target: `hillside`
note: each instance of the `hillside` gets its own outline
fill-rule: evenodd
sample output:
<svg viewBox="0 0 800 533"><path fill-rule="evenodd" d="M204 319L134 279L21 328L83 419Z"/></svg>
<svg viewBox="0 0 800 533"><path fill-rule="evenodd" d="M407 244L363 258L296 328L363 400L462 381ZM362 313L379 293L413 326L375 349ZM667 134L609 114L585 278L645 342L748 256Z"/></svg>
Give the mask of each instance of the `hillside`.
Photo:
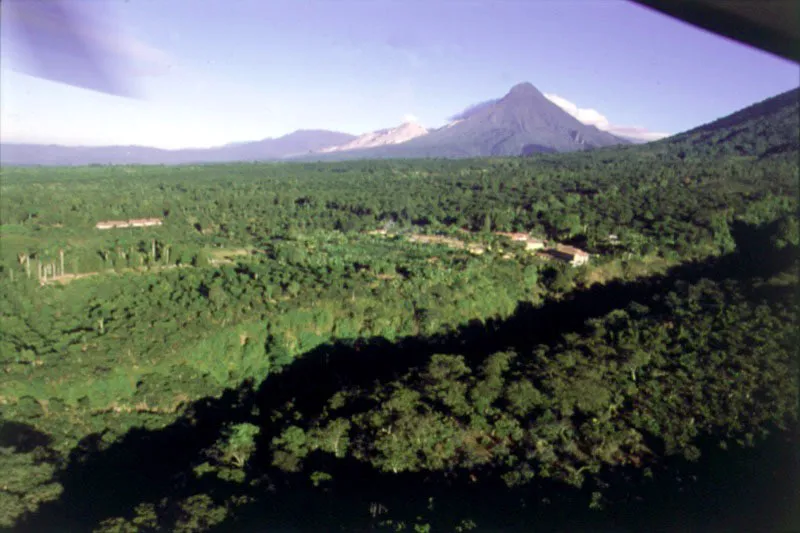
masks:
<svg viewBox="0 0 800 533"><path fill-rule="evenodd" d="M800 147L800 89L795 89L770 98L714 121L677 135L647 145L647 149L679 158L689 158L734 156L765 157L797 152Z"/></svg>

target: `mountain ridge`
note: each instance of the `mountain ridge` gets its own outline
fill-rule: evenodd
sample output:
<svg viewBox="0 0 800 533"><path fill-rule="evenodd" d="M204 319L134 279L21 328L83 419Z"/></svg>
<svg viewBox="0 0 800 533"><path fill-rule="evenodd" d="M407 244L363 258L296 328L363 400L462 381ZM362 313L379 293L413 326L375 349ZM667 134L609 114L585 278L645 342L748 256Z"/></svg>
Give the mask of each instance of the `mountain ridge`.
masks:
<svg viewBox="0 0 800 533"><path fill-rule="evenodd" d="M287 157L314 152L332 145L342 144L357 139L355 135L327 130L311 129L301 129L279 137L246 142L229 143L218 147L200 148L166 149L136 145L92 146L67 146L55 144L7 143L0 144L0 163L15 166L41 165L46 166L71 166L95 164L180 164L278 160Z"/></svg>
<svg viewBox="0 0 800 533"><path fill-rule="evenodd" d="M753 104L715 120L670 137L645 145L647 150L677 158L742 156L764 158L800 152L800 87L779 94Z"/></svg>

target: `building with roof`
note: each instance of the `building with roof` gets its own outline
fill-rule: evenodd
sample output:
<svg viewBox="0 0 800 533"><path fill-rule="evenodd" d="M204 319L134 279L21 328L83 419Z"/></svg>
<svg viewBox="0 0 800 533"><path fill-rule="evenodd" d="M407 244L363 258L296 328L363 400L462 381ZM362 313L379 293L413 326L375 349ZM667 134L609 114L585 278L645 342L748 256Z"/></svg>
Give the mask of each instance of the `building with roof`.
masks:
<svg viewBox="0 0 800 533"><path fill-rule="evenodd" d="M146 218L144 219L114 220L104 221L98 222L95 227L98 229L109 229L133 227L139 227L158 226L162 225L162 220L158 218Z"/></svg>
<svg viewBox="0 0 800 533"><path fill-rule="evenodd" d="M555 248L547 250L548 254L556 258L567 261L573 266L579 266L588 263L590 255L584 251L574 247L566 245L558 244Z"/></svg>
<svg viewBox="0 0 800 533"><path fill-rule="evenodd" d="M544 240L533 237L526 233L495 232L496 235L508 238L509 239L514 242L524 243L526 251L536 251L544 248L546 244Z"/></svg>

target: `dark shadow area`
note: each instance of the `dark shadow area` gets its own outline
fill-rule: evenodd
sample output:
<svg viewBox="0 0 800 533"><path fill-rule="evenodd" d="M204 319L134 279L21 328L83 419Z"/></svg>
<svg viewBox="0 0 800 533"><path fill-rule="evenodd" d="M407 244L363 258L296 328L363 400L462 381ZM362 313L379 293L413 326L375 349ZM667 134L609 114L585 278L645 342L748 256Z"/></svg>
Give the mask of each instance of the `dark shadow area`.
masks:
<svg viewBox="0 0 800 533"><path fill-rule="evenodd" d="M474 321L453 332L428 338L410 337L392 343L382 338L339 340L304 354L281 372L272 374L256 389L247 383L218 397L195 401L181 418L161 430L134 429L106 448L99 433L85 438L73 452L58 478L65 490L58 501L44 505L18 531L43 532L88 531L105 517L132 517L135 504L206 493L219 503L234 495L248 495L255 499L217 531L291 531L368 530L390 515L370 516L373 503L385 507L395 521L402 516L411 525L418 516L449 531L458 519L469 518L478 523L478 530L568 531L776 531L788 523L791 501L786 499L797 484L797 434L778 433L754 449L718 450L710 440L701 444L702 458L697 464L671 458L654 467L654 479L644 477L641 471L620 469L609 473L608 499L613 503L604 511L588 510L588 493L559 484L542 482L511 490L498 478L473 472L387 475L355 461L317 453L307 460L301 473L284 473L272 467L268 444L282 425L270 421L270 414L290 401L308 417L319 413L330 395L342 389L389 381L427 362L434 353L458 353L475 363L495 352L507 349L525 350L537 345L557 342L564 333L584 330L586 321L635 302L646 303L656 295L670 291L676 283L712 279L768 277L786 269L797 255L794 248L776 250L766 245L770 228L736 227L734 232L739 252L722 257L675 267L664 275L633 282L615 282L571 293L567 298L538 306L522 303L508 320ZM247 476L255 484L227 482L210 475L195 480L192 469L206 460L201 452L213 445L226 423L253 422L262 428L259 447L248 463ZM308 476L317 469L332 474L333 482L314 488Z"/></svg>
<svg viewBox="0 0 800 533"><path fill-rule="evenodd" d="M362 464L347 461L309 466L304 473L286 481L285 490L263 491L255 503L242 510L235 519L215 528L215 532L255 532L275 529L283 531L372 530L388 516L397 521L428 523L437 531L451 531L461 519L471 519L479 526L475 531L620 532L658 531L679 532L763 532L795 531L800 523L798 512L798 450L800 440L796 431L775 434L754 448L734 448L723 452L711 438L699 442L703 458L695 464L674 456L653 467L653 478L646 478L640 469L622 469L607 473L606 508L592 511L588 506L591 489L577 490L558 483L538 481L524 487L511 489L496 477L484 477L473 483L465 472L455 472L450 476L415 474L380 474ZM333 474L334 481L327 491L312 488L307 480L309 473L318 466ZM370 518L369 511L375 503L387 509L386 516Z"/></svg>
<svg viewBox="0 0 800 533"><path fill-rule="evenodd" d="M35 429L28 425L12 421L0 420L0 447L9 448L14 448L15 453L27 453L32 451L37 448L46 448L50 446L53 439L48 435Z"/></svg>

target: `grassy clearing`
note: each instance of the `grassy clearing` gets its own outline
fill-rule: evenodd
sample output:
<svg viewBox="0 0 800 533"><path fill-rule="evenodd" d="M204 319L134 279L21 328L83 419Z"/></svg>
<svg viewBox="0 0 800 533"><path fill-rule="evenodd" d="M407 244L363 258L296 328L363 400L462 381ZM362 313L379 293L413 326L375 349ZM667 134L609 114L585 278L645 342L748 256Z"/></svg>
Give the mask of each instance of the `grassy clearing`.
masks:
<svg viewBox="0 0 800 533"><path fill-rule="evenodd" d="M640 277L661 274L665 273L669 268L679 265L682 261L678 259L668 259L655 254L628 259L624 258L613 258L601 263L587 266L585 272L586 285L603 284L620 279L635 279Z"/></svg>
<svg viewBox="0 0 800 533"><path fill-rule="evenodd" d="M247 248L243 247L241 248L209 248L207 251L209 258L211 264L233 264L237 258L246 257L256 252L255 248Z"/></svg>

